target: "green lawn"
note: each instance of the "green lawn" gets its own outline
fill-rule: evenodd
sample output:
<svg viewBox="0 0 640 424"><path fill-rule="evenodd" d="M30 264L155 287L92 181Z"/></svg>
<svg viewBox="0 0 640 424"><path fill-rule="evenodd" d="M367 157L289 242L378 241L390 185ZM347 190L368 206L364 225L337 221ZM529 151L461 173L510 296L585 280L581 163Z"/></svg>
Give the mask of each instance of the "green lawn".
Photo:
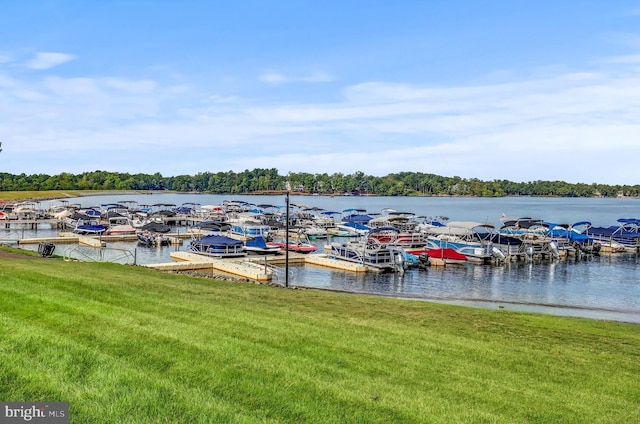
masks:
<svg viewBox="0 0 640 424"><path fill-rule="evenodd" d="M129 194L136 193L150 193L150 191L124 191L86 190L44 190L42 191L0 191L0 201L17 201L30 200L34 201L50 199L64 199L68 197L73 197L97 195L105 195L115 193ZM167 193L167 191L163 191L163 193Z"/></svg>
<svg viewBox="0 0 640 424"><path fill-rule="evenodd" d="M432 303L279 288L162 273L138 267L27 258L0 260L0 401L69 401L71 423L277 423L640 423L640 326L628 324L468 308Z"/></svg>

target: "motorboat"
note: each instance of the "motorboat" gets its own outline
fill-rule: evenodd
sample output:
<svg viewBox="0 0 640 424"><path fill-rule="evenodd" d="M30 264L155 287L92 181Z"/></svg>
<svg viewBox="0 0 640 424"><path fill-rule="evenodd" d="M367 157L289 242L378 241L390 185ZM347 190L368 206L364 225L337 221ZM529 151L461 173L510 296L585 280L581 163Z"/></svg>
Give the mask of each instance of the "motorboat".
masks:
<svg viewBox="0 0 640 424"><path fill-rule="evenodd" d="M317 246L313 245L310 241L307 235L303 232L290 232L288 244L286 238L286 231L284 236L279 236L271 242L275 245L278 245L281 249L285 249L292 252L307 254L317 251Z"/></svg>
<svg viewBox="0 0 640 424"><path fill-rule="evenodd" d="M375 270L389 272L396 272L404 270L403 261L403 257L401 249L362 240L364 241L349 241L345 243L334 242L329 245L330 249L329 256L337 260L342 260L361 264Z"/></svg>
<svg viewBox="0 0 640 424"><path fill-rule="evenodd" d="M230 257L239 257L244 256L247 254L244 248L244 242L224 235L219 230L208 234L201 238L195 238L191 240L188 249L190 252L202 255L221 258Z"/></svg>
<svg viewBox="0 0 640 424"><path fill-rule="evenodd" d="M108 219L108 227L105 232L105 235L132 235L136 234L138 230L132 225L131 221L128 217L118 216L114 216Z"/></svg>
<svg viewBox="0 0 640 424"><path fill-rule="evenodd" d="M282 247L280 244L266 241L262 236L257 236L248 238L244 242L244 249L247 253L260 254L276 254L281 253Z"/></svg>
<svg viewBox="0 0 640 424"><path fill-rule="evenodd" d="M316 252L318 248L314 245L307 243L303 243L299 241L291 241L288 245L285 241L277 240L272 243L274 243L284 250L285 249L291 252L306 254Z"/></svg>
<svg viewBox="0 0 640 424"><path fill-rule="evenodd" d="M73 233L83 235L100 235L104 233L107 229L105 225L94 219L87 219L79 218L75 223L75 227L72 231Z"/></svg>
<svg viewBox="0 0 640 424"><path fill-rule="evenodd" d="M585 234L594 240L603 243L616 243L624 246L630 250L636 250L640 249L640 219L634 218L621 218L617 220L618 224L607 227L595 227L591 226L585 230Z"/></svg>
<svg viewBox="0 0 640 424"><path fill-rule="evenodd" d="M165 246L170 244L170 239L166 235L172 228L168 225L156 222L150 222L143 225L141 229L136 233L139 244L150 246Z"/></svg>
<svg viewBox="0 0 640 424"><path fill-rule="evenodd" d="M152 247L153 246L167 246L171 243L168 237L161 233L152 232L148 230L143 230L136 233L137 234L138 243L144 246Z"/></svg>
<svg viewBox="0 0 640 424"><path fill-rule="evenodd" d="M407 253L417 256L421 260L420 263L423 264L427 263L435 265L456 264L463 264L468 262L467 256L454 249L442 247L443 248L422 248L406 249Z"/></svg>
<svg viewBox="0 0 640 424"><path fill-rule="evenodd" d="M257 237L268 238L272 228L268 225L263 225L259 220L248 218L242 219L232 219L227 222L230 227L228 233L247 238Z"/></svg>
<svg viewBox="0 0 640 424"><path fill-rule="evenodd" d="M494 226L489 224L469 221L447 222L444 226L436 226L427 231L427 247L431 249L441 249L448 248L466 256L468 261L480 263L487 263L494 259L503 259L504 255L493 250L493 245L488 241L494 233Z"/></svg>

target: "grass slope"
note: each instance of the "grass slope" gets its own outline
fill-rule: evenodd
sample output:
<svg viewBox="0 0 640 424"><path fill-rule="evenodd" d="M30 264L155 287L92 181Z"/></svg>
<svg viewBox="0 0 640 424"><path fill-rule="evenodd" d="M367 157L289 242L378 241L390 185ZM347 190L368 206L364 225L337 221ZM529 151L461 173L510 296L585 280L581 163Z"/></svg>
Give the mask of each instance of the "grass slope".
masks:
<svg viewBox="0 0 640 424"><path fill-rule="evenodd" d="M149 191L117 190L108 191L102 190L45 190L41 191L0 191L0 201L11 201L9 202L28 200L35 201L53 199L58 199L63 200L69 197L75 197L97 195L107 195L115 193L125 194L148 193L153 193ZM167 191L162 191L162 193L167 193Z"/></svg>
<svg viewBox="0 0 640 424"><path fill-rule="evenodd" d="M72 423L195 423L204 422L389 423L393 422L466 423L607 423L640 423L640 328L636 325L467 308L423 302L274 288L265 286L215 281L114 264L68 263L60 260L0 259L0 399L7 401L69 401Z"/></svg>

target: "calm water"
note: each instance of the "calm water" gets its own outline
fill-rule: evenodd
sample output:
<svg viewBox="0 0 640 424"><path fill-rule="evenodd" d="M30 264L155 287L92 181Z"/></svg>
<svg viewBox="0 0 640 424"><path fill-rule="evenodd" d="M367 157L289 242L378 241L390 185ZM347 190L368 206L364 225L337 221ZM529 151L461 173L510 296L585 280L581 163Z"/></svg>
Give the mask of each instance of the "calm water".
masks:
<svg viewBox="0 0 640 424"><path fill-rule="evenodd" d="M552 263L512 263L500 266L465 265L408 270L404 275L388 274L359 275L312 266L291 266L289 282L294 285L351 292L430 300L490 308L544 313L640 323L640 270L639 258L632 254L606 255L585 261L566 260ZM501 213L511 216L528 216L558 223L571 223L587 220L598 226L614 225L618 218L640 218L640 199L509 198L489 199L463 198L333 197L305 196L291 196L290 202L337 211L349 208L361 208L373 213L388 208L429 216L444 215L455 221L477 221L499 226ZM219 204L224 200L242 200L258 204L285 205L285 196L241 196L166 194L153 195L99 196L68 199L70 203L78 203L87 206L133 200L141 204L170 203L178 206L184 203ZM168 262L170 251L186 249L186 245L157 248L143 248L134 243L111 243L109 247L135 252L138 264ZM2 229L0 238L42 237L56 231L42 229L35 232L19 229L9 231ZM72 246L58 245L56 253L61 254ZM327 240L318 240L319 252ZM42 202L40 207L47 208L51 202ZM87 255L94 254L88 248Z"/></svg>

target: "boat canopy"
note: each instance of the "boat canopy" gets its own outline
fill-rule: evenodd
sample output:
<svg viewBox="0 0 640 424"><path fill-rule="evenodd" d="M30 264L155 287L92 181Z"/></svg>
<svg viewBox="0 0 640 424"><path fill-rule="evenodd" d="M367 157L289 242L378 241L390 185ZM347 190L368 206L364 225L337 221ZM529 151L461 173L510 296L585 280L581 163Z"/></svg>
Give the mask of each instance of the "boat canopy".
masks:
<svg viewBox="0 0 640 424"><path fill-rule="evenodd" d="M466 229L471 230L478 228L483 228L492 230L496 227L490 224L477 222L467 221L454 221L446 223L446 227L457 227Z"/></svg>
<svg viewBox="0 0 640 424"><path fill-rule="evenodd" d="M141 227L141 230L145 231L149 231L159 233L166 233L170 232L171 228L170 226L157 222L149 222Z"/></svg>
<svg viewBox="0 0 640 424"><path fill-rule="evenodd" d="M378 227L380 228L375 228L370 230L369 232L369 236L376 234L374 233L385 232L390 232L399 233L399 231L397 228L393 227Z"/></svg>
<svg viewBox="0 0 640 424"><path fill-rule="evenodd" d="M211 233L199 239L192 241L192 245L196 245L200 247L204 251L207 246L226 247L238 247L242 248L244 246L244 242L240 240L231 238L223 235L219 233Z"/></svg>
<svg viewBox="0 0 640 424"><path fill-rule="evenodd" d="M209 229L213 229L222 230L222 231L230 229L230 225L220 221L210 220L206 220L208 221L202 221L197 223L193 225L193 228Z"/></svg>

